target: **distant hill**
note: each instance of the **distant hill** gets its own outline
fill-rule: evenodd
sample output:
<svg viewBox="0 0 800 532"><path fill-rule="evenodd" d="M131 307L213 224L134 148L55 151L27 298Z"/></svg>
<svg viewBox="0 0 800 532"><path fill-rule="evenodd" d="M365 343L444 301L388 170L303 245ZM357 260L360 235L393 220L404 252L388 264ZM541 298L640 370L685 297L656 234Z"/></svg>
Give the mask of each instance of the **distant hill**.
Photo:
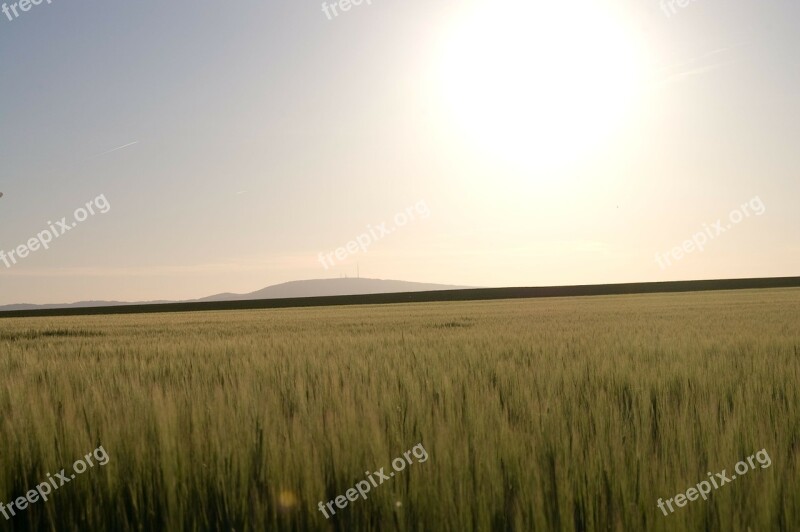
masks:
<svg viewBox="0 0 800 532"><path fill-rule="evenodd" d="M201 302L228 301L297 298L394 293L423 292L445 290L466 289L471 287L410 282L402 281L360 278L346 278L342 279L325 279L294 281L267 287L257 291L245 294L222 293L194 301Z"/></svg>
<svg viewBox="0 0 800 532"><path fill-rule="evenodd" d="M205 298L185 301L159 301L137 302L99 301L87 301L65 304L47 304L43 305L25 304L16 304L0 306L0 312L13 311L25 311L70 308L85 308L159 304L262 300L267 299L286 299L316 297L420 292L446 290L466 289L471 287L362 278L342 278L338 279L323 279L294 281L271 286L246 294L225 293L209 296Z"/></svg>
<svg viewBox="0 0 800 532"><path fill-rule="evenodd" d="M44 304L40 305L32 304L13 304L0 306L0 312L12 311L40 310L70 308L87 308L104 307L125 306L133 304L142 305L173 303L177 301L158 300L160 301L153 301L136 303L113 301L86 301L64 304Z"/></svg>
<svg viewBox="0 0 800 532"><path fill-rule="evenodd" d="M230 300L176 302L157 304L115 304L111 306L66 308L34 308L4 311L0 307L0 318L46 316L63 316L146 313L214 311L317 307L335 305L384 305L389 304L457 301L483 301L507 299L598 296L644 294L660 294L701 291L800 288L800 277L769 278L732 279L613 284L605 285L578 285L570 286L446 289L441 285L410 283L405 284L438 289L407 292L390 292L310 297L260 299L236 299L251 295L221 294L213 297L234 297ZM344 283L365 281L345 279L337 281Z"/></svg>

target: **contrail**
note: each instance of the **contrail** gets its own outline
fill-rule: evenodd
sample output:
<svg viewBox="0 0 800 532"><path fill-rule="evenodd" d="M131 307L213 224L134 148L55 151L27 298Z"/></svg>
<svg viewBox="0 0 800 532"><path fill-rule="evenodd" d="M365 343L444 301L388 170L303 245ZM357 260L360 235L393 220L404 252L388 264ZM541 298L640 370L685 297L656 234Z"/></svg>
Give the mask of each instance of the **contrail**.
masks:
<svg viewBox="0 0 800 532"><path fill-rule="evenodd" d="M692 76L701 74L710 71L715 70L719 68L736 62L736 60L729 60L705 66L699 67L681 72L676 73L657 83L659 85L667 84L673 82L679 81Z"/></svg>
<svg viewBox="0 0 800 532"><path fill-rule="evenodd" d="M692 76L701 74L736 62L738 58L718 60L709 64L697 66L693 66L715 56L733 51L743 47L746 43L743 42L726 47L719 48L698 56L692 58L679 64L660 68L659 72L664 74L664 76L652 84L658 86L685 79Z"/></svg>
<svg viewBox="0 0 800 532"><path fill-rule="evenodd" d="M738 44L729 47L719 48L698 56L693 57L681 63L659 68L659 72L665 72L677 70L681 70L705 59L734 50L743 46L742 44Z"/></svg>
<svg viewBox="0 0 800 532"><path fill-rule="evenodd" d="M98 157L126 148L134 145L139 143L139 141L135 141L115 148L99 154L93 156L90 158Z"/></svg>

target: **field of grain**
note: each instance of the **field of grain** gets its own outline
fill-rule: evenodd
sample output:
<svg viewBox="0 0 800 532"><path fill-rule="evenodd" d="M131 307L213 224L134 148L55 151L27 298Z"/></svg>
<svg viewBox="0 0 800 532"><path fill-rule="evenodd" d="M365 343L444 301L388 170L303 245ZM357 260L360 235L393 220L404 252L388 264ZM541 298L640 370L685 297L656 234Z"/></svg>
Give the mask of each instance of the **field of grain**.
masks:
<svg viewBox="0 0 800 532"><path fill-rule="evenodd" d="M0 514L0 530L424 530L428 531L529 530L799 530L800 521L800 289L777 289L728 292L166 314L0 319L0 503L12 501L101 444L111 461L91 469L7 521ZM772 466L756 469L665 517L655 504L659 498L669 498L764 448ZM326 520L317 506L336 497L421 442L428 455Z"/></svg>

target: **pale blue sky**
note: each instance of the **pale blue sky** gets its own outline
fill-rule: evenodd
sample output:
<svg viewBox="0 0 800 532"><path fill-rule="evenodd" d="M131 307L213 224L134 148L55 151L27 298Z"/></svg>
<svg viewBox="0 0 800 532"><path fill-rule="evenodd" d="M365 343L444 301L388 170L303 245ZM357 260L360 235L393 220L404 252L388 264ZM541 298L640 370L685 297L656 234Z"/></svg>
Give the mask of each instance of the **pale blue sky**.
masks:
<svg viewBox="0 0 800 532"><path fill-rule="evenodd" d="M591 3L627 30L625 45L637 53L635 103L616 102L627 114L587 114L574 128L576 140L602 120L613 122L614 132L591 138L593 148L549 139L526 146L527 136L492 129L485 116L499 105L508 115L521 106L502 83L464 89L476 107L455 118L445 109L463 93L444 91L440 73L449 71L447 45L465 51L462 26L476 50L495 50L503 33L463 23L482 3L494 9L499 24L520 35L507 59L533 88L530 100L557 98L559 93L534 93L557 75L542 66L542 49L566 72L589 68L572 60L604 45L593 10L573 9L567 24L548 2L526 2L525 18L514 12L515 0L492 2L453 0L374 0L328 21L317 2L290 1L86 3L52 0L11 21L0 15L0 246L6 253L102 193L110 201L110 213L95 216L8 269L0 262L0 304L59 302L93 299L140 300L194 298L225 291L249 292L277 282L353 274L359 262L362 276L480 286L537 285L799 275L800 117L800 5L795 1L696 0L667 18L656 0ZM408 225L326 272L317 260L318 253L331 251L420 200L430 207L431 217ZM757 195L766 207L763 215L750 218L662 271L653 258L665 252ZM597 82L575 84L573 100L542 104L557 111L587 99L597 109L614 98L618 61L609 60ZM479 79L483 63L465 54L468 72L452 80ZM515 153L491 151L494 142L514 146Z"/></svg>

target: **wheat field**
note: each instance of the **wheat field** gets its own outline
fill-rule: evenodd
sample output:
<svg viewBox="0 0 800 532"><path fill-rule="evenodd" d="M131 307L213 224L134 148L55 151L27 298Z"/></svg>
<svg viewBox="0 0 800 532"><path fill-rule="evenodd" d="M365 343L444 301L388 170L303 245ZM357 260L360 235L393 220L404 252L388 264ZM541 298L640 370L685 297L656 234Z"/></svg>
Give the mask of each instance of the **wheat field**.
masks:
<svg viewBox="0 0 800 532"><path fill-rule="evenodd" d="M800 516L800 289L670 294L110 316L0 319L0 502L9 503L101 444L111 459L106 466L92 468L8 520L0 516L0 530L301 530L550 531L799 530ZM764 448L772 466L759 468L664 517L657 504ZM327 520L318 509L319 502L329 502L418 443L424 445L429 459L413 464Z"/></svg>

